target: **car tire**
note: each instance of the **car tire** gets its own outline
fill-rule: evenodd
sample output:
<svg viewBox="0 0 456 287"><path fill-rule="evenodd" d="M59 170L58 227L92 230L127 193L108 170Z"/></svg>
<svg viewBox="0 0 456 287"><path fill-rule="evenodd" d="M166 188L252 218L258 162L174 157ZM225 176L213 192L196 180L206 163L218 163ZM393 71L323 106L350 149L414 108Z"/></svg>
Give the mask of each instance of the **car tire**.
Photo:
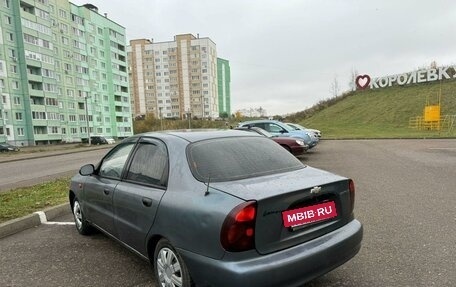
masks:
<svg viewBox="0 0 456 287"><path fill-rule="evenodd" d="M154 271L155 279L156 277L157 286L168 286L185 287L189 287L194 286L188 270L182 258L173 247L167 239L161 239L157 244L155 249L153 261Z"/></svg>
<svg viewBox="0 0 456 287"><path fill-rule="evenodd" d="M78 199L76 198L75 197L73 204L73 214L77 231L82 235L89 235L92 233L93 229L91 225L86 221L80 204Z"/></svg>

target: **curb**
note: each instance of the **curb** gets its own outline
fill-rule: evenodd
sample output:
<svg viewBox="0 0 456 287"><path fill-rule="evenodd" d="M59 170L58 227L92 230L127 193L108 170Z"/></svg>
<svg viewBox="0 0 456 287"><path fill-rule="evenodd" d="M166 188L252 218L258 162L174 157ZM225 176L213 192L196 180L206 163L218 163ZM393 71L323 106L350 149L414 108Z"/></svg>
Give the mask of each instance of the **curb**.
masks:
<svg viewBox="0 0 456 287"><path fill-rule="evenodd" d="M47 220L51 220L57 217L67 214L71 212L70 208L69 203L65 203L60 205L48 208L41 211L38 211L20 218L14 219L0 224L0 239L20 232L30 228L35 227L47 222Z"/></svg>
<svg viewBox="0 0 456 287"><path fill-rule="evenodd" d="M35 159L51 157L56 156L68 154L72 154L85 152L90 151L99 150L112 148L112 144L107 147L103 146L103 147L92 148L83 150L84 149L74 150L60 151L52 153L46 152L42 152L47 154L32 153L28 154L20 155L22 157L18 157L4 158L5 159L0 158L0 164L3 163L7 163L11 162L22 161L31 159Z"/></svg>

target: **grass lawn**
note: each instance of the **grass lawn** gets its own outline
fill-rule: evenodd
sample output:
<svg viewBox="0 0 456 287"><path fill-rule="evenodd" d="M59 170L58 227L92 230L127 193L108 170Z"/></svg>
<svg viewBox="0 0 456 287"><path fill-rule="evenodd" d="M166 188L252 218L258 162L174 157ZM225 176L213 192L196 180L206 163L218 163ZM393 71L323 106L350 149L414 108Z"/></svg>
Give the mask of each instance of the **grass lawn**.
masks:
<svg viewBox="0 0 456 287"><path fill-rule="evenodd" d="M304 126L321 130L324 138L429 138L456 137L456 125L451 129L439 131L418 130L409 128L409 118L423 115L424 106L428 103L437 105L441 93L441 115L456 115L456 80L441 83L421 84L408 87L395 87L373 90L359 91L337 103L322 110L308 118L298 121Z"/></svg>
<svg viewBox="0 0 456 287"><path fill-rule="evenodd" d="M67 202L68 200L68 191L70 179L67 177L29 187L15 189L4 193L0 193L0 223L6 221L24 216L43 209Z"/></svg>

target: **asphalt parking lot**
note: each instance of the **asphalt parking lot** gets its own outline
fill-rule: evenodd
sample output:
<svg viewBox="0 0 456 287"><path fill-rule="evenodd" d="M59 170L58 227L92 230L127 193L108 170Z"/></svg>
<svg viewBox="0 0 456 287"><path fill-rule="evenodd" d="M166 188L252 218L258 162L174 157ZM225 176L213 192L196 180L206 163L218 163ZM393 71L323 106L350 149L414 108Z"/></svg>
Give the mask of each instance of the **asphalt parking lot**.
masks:
<svg viewBox="0 0 456 287"><path fill-rule="evenodd" d="M346 264L306 285L314 287L327 286L456 286L456 179L455 175L456 161L456 140L372 140L368 141L322 141L317 148L301 158L307 164L353 178L356 185L356 216L365 226L363 246L359 254ZM42 225L8 237L0 239L0 286L154 286L151 266L140 259L112 240L101 234L86 237L78 235L70 214L54 220L63 223Z"/></svg>

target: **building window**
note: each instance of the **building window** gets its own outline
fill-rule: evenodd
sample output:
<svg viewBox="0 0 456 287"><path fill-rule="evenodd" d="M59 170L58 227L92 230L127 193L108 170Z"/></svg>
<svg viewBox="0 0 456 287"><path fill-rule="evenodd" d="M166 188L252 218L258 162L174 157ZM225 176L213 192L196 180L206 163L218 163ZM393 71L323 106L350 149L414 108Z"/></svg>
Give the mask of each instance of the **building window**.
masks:
<svg viewBox="0 0 456 287"><path fill-rule="evenodd" d="M11 7L10 6L10 0L4 0L3 3L4 1L4 6L7 8Z"/></svg>
<svg viewBox="0 0 456 287"><path fill-rule="evenodd" d="M24 136L24 128L17 128L17 132L18 136Z"/></svg>
<svg viewBox="0 0 456 287"><path fill-rule="evenodd" d="M16 120L21 121L22 121L22 113L18 112L16 112L15 115Z"/></svg>
<svg viewBox="0 0 456 287"><path fill-rule="evenodd" d="M16 105L20 105L21 103L20 99L21 100L19 97L14 97L14 104Z"/></svg>
<svg viewBox="0 0 456 287"><path fill-rule="evenodd" d="M67 14L65 10L59 9L59 17L64 18L68 17L67 16Z"/></svg>
<svg viewBox="0 0 456 287"><path fill-rule="evenodd" d="M17 81L12 81L12 88L15 89L19 89L19 82Z"/></svg>

